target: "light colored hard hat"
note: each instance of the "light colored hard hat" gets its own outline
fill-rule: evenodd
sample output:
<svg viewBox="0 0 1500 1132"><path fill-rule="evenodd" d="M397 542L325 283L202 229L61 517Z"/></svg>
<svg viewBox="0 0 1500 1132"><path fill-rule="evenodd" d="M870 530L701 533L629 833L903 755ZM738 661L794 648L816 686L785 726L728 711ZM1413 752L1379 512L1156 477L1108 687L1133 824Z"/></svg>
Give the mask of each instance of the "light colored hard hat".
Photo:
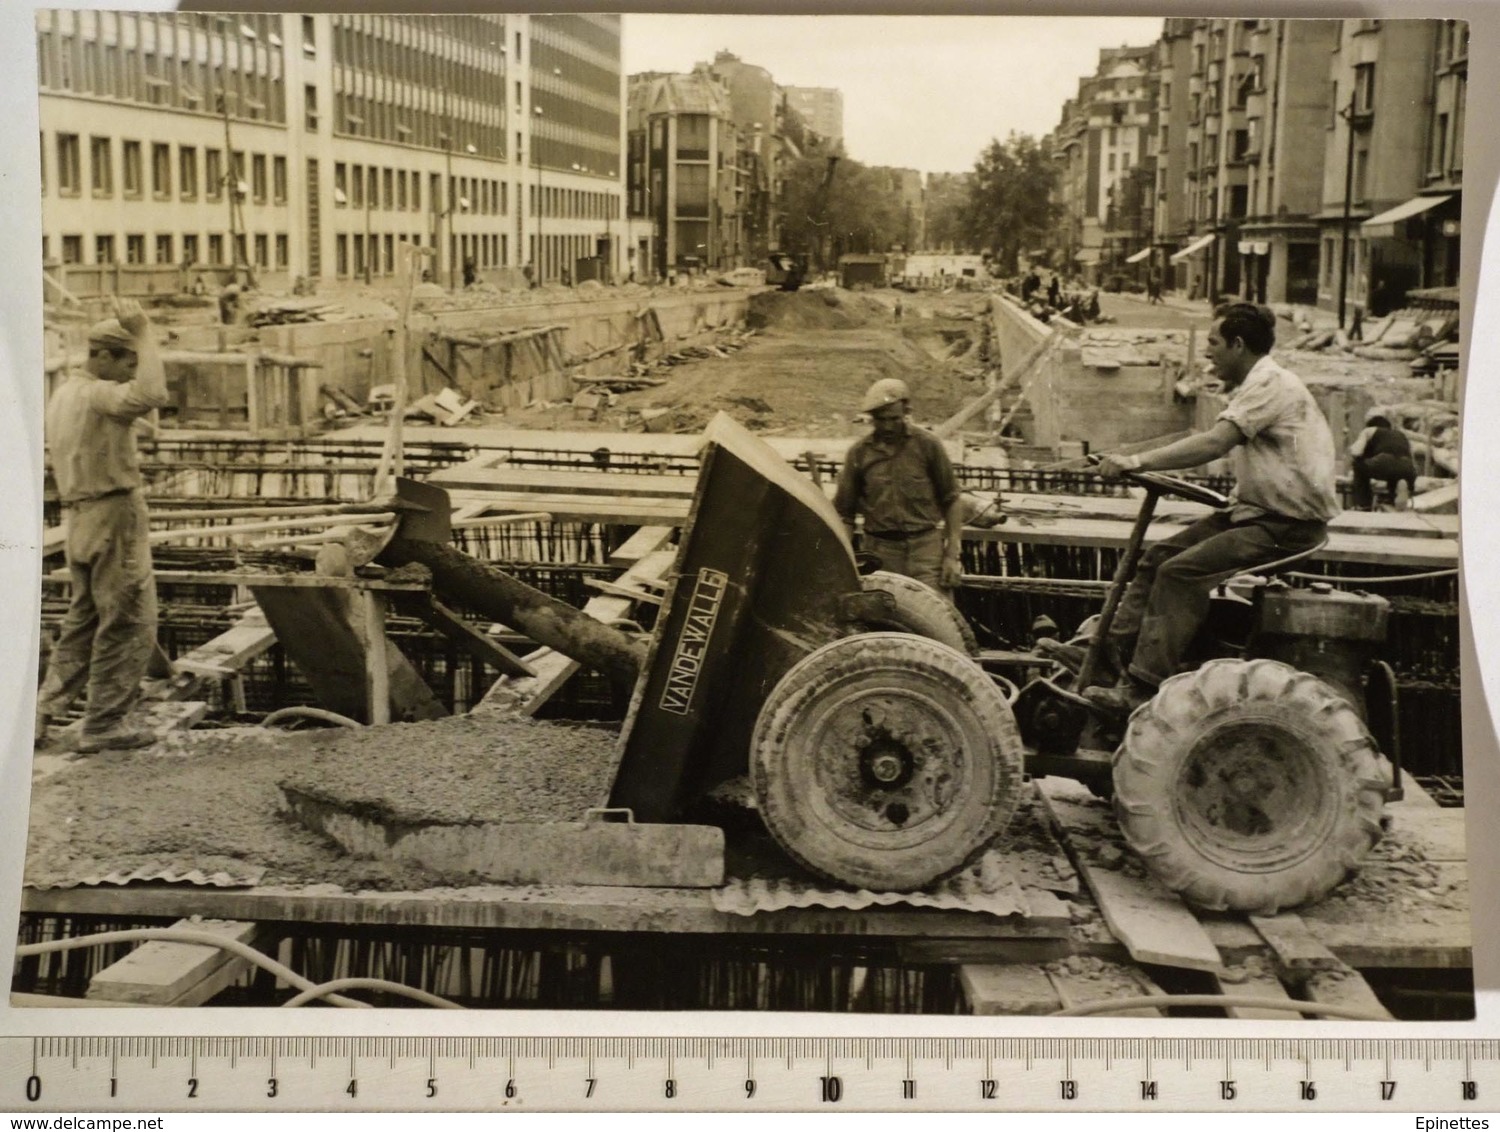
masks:
<svg viewBox="0 0 1500 1132"><path fill-rule="evenodd" d="M91 348L101 347L106 348L121 348L134 349L135 339L116 318L108 318L91 325L88 336L88 342Z"/></svg>
<svg viewBox="0 0 1500 1132"><path fill-rule="evenodd" d="M887 378L878 380L871 385L861 405L860 412L871 412L881 407L903 401L909 401L910 395L907 384L899 379Z"/></svg>

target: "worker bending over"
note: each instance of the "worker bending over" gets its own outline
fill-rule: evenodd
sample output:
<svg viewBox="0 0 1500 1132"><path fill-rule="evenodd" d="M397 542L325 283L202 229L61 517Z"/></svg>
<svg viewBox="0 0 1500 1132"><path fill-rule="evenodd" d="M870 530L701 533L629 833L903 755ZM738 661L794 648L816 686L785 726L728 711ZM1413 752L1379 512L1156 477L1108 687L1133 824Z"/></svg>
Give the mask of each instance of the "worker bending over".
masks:
<svg viewBox="0 0 1500 1132"><path fill-rule="evenodd" d="M1106 709L1125 714L1152 697L1161 682L1175 674L1206 615L1213 586L1238 571L1314 548L1326 537L1326 524L1342 510L1335 489L1335 446L1326 421L1301 379L1268 356L1274 343L1275 315L1266 308L1239 302L1221 309L1207 341L1208 357L1229 398L1212 429L1134 456L1105 455L1099 469L1109 479L1131 470L1156 471L1191 468L1231 454L1236 483L1228 505L1147 550L1118 608L1110 633L1113 655L1122 672L1117 686L1085 689L1084 696Z"/></svg>
<svg viewBox="0 0 1500 1132"><path fill-rule="evenodd" d="M1404 432L1395 428L1387 417L1378 413L1371 413L1366 420L1366 426L1350 447L1354 507L1360 510L1374 510L1372 481L1381 480L1387 483L1396 510L1407 510L1415 490L1416 470L1410 441Z"/></svg>
<svg viewBox="0 0 1500 1132"><path fill-rule="evenodd" d="M86 369L71 373L53 394L46 409L45 425L51 463L67 523L66 558L72 582L72 601L60 628L38 696L36 744L45 743L47 727L86 689L86 707L78 750L85 753L145 746L156 740L153 732L131 729L126 722L156 645L157 603L148 534L148 522L133 426L138 419L169 402L163 368L145 311L134 300L117 300L116 317L94 324L89 333Z"/></svg>
<svg viewBox="0 0 1500 1132"><path fill-rule="evenodd" d="M860 410L870 416L873 431L850 446L839 478L833 505L853 537L856 516L864 516L864 550L879 558L882 569L909 576L939 590L951 590L959 583L963 508L959 488L948 455L938 437L908 420L910 392L900 379L881 379L870 386Z"/></svg>

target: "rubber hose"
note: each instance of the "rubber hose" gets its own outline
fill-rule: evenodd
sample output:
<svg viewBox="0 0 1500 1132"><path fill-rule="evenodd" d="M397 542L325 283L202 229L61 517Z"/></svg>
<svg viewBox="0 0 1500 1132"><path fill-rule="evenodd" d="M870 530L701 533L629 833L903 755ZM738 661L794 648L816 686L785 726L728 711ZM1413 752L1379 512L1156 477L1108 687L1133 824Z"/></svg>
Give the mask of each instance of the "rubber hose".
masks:
<svg viewBox="0 0 1500 1132"><path fill-rule="evenodd" d="M1389 1016L1355 1008L1283 998L1264 998L1251 995L1164 994L1160 995L1143 995L1119 999L1088 1002L1051 1013L1052 1017L1071 1017L1092 1016L1145 1008L1171 1006L1199 1006L1271 1009L1359 1021L1390 1021Z"/></svg>
<svg viewBox="0 0 1500 1132"><path fill-rule="evenodd" d="M365 726L358 721L338 713L310 706L294 705L275 710L267 715L261 722L260 726L269 727L284 719L303 718L323 721L350 728L360 728Z"/></svg>
<svg viewBox="0 0 1500 1132"><path fill-rule="evenodd" d="M377 978L345 977L311 987L282 1004L283 1008L300 1007L341 990L352 989L369 989L398 994L441 1009L461 1010L465 1008L455 1003L426 991Z"/></svg>

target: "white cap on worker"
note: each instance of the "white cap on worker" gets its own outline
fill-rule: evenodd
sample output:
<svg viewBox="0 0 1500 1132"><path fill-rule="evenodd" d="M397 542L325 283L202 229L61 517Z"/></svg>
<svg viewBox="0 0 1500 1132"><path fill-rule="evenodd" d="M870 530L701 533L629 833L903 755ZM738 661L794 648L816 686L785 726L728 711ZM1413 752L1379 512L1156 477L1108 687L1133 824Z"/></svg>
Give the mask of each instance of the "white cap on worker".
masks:
<svg viewBox="0 0 1500 1132"><path fill-rule="evenodd" d="M134 349L136 344L134 336L126 330L117 318L108 318L95 323L89 328L88 341L90 348L113 348Z"/></svg>
<svg viewBox="0 0 1500 1132"><path fill-rule="evenodd" d="M903 380L893 378L879 379L871 385L861 405L861 412L871 412L881 407L910 399L909 388Z"/></svg>

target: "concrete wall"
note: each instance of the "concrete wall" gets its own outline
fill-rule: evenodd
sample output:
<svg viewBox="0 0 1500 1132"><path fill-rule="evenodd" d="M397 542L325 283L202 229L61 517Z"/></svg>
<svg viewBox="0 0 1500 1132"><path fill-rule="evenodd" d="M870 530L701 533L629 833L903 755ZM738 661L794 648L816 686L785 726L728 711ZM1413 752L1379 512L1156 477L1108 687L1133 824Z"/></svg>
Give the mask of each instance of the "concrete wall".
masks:
<svg viewBox="0 0 1500 1132"><path fill-rule="evenodd" d="M1098 452L1188 429L1193 407L1175 403L1172 396L1173 372L1160 366L1123 366L1115 370L1099 370L1082 363L1083 331L1062 319L1051 325L1061 324L1066 340L1041 367L1024 380L1031 414L1022 429L1026 442L1055 450L1064 441L1081 441ZM993 334L1004 367L1014 367L1052 331L1002 295L993 297L991 307Z"/></svg>
<svg viewBox="0 0 1500 1132"><path fill-rule="evenodd" d="M425 344L440 360L448 357L446 342L434 336L440 331L477 337L545 326L560 326L563 355L574 359L638 341L637 314L655 308L664 338L647 349L648 358L676 349L700 335L743 322L748 305L749 291L721 289L612 298L579 299L573 296L519 306L477 308L433 314L419 311L412 316L410 374L424 376L412 382L413 397L439 389L446 381L430 364L422 364L421 348ZM310 358L322 363L321 380L363 400L372 386L393 381L395 318L379 318L265 327L259 332L262 345L268 350ZM490 404L520 404L530 399L563 400L575 393L570 377L555 368L519 367L515 378L507 384L498 370L485 374L462 368L456 375L459 391ZM626 372L628 349L573 367L574 372L605 374Z"/></svg>

